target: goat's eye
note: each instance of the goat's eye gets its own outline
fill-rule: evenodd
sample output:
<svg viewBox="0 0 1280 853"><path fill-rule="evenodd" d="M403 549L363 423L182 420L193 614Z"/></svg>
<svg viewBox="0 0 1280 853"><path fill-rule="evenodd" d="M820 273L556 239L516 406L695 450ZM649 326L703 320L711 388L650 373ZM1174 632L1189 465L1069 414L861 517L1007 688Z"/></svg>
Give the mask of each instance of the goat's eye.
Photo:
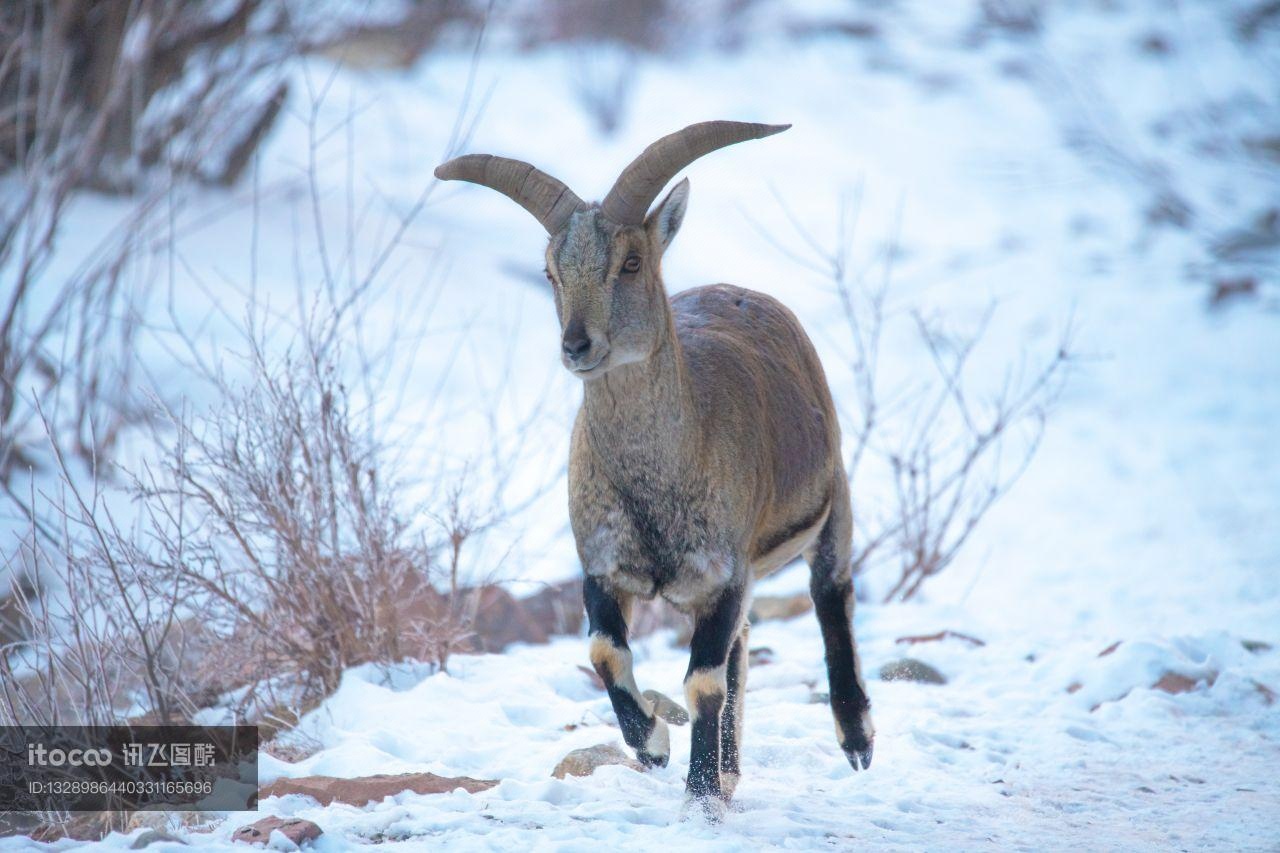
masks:
<svg viewBox="0 0 1280 853"><path fill-rule="evenodd" d="M625 259L622 265L622 271L628 273L635 273L639 271L641 267L641 260L640 255L632 254Z"/></svg>
<svg viewBox="0 0 1280 853"><path fill-rule="evenodd" d="M554 278L550 272L549 268L544 268L544 275L549 283L554 284Z"/></svg>

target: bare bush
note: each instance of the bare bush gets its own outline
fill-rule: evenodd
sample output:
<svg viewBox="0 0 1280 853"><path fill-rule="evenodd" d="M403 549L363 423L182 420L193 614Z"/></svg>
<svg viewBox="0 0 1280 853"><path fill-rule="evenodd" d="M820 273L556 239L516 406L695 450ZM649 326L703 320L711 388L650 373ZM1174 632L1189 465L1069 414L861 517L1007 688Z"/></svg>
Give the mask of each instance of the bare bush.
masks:
<svg viewBox="0 0 1280 853"><path fill-rule="evenodd" d="M11 488L11 472L53 463L34 454L50 431L58 451L86 462L105 460L125 427L139 418L143 405L129 391L135 384L133 353L148 291L143 242L162 213L172 214L177 203L173 182L185 176L225 184L236 180L280 111L286 91L280 75L281 63L300 49L285 27L284 6L275 0L194 3L22 0L0 7L0 170L6 181L0 196L0 278L6 285L0 312L0 483L11 502L33 521L33 507ZM136 195L115 227L86 239L56 259L63 265L80 256L72 269L50 270L74 195L83 188ZM49 545L57 542L43 518L36 529ZM41 425L34 406L42 405L48 424Z"/></svg>
<svg viewBox="0 0 1280 853"><path fill-rule="evenodd" d="M324 332L305 337L297 354L273 358L255 341L243 380L220 379L217 402L203 418L167 409L169 450L161 462L130 478L137 509L129 526L117 522L117 510L96 479L87 493L58 453L60 491L43 499L59 513L60 548L48 549L33 534L9 566L56 588L53 595L17 585L13 599L26 636L3 649L4 685L0 713L11 721L60 721L102 725L125 718L179 721L240 687L230 706L239 720L306 706L335 689L343 670L356 664L411 659L442 665L466 632L467 595L457 592L456 570L475 522L446 515L436 537L409 530L394 483L386 481L375 436L351 406L351 395L339 377L340 348L323 346ZM451 557L453 596L438 592L435 554L443 545Z"/></svg>
<svg viewBox="0 0 1280 853"><path fill-rule="evenodd" d="M37 406L57 467L56 488L49 494L27 496L27 507L47 506L50 526L41 534L34 514L29 532L3 563L14 582L5 605L11 630L0 647L0 724L34 726L107 726L123 722L188 722L199 706L195 688L200 670L192 665L205 633L198 619L189 618L174 586L152 572L153 561L138 539L138 527L122 528L109 504L109 495L99 478L74 475L53 439L48 420ZM114 810L88 814L43 810L10 814L0 819L0 834L25 833L46 842L65 837L95 839L128 826L129 812ZM85 749L100 745L84 741Z"/></svg>
<svg viewBox="0 0 1280 853"><path fill-rule="evenodd" d="M165 551L157 570L195 600L206 602L229 665L227 684L254 684L282 676L295 675L308 695L332 692L345 668L369 661L394 662L410 658L442 664L463 630L445 597L434 590L431 544L412 534L397 506L394 484L384 481L374 438L356 427L348 391L338 378L337 351L323 352L312 342L299 355L274 364L255 346L246 386L238 388L224 382L219 393L225 405L198 430L178 417L172 427L180 435L163 476L142 484L155 536Z"/></svg>
<svg viewBox="0 0 1280 853"><path fill-rule="evenodd" d="M354 211L354 168L348 167L341 249L334 243L335 223L327 222L318 164L326 140L336 139L318 125L326 87L314 87L303 73L313 100L306 117L310 142L303 207L309 217L309 235L295 234L296 313L283 315L260 302L253 284L246 293L245 316L236 326L242 358L231 362L207 362L200 342L174 314L174 332L186 348L185 361L216 403L200 414L157 400L165 425L156 440L169 448L163 463L132 478L156 553L154 573L171 581L186 601L198 603L199 618L213 638L205 659L218 662L206 693L221 693L236 717L288 723L337 687L344 669L367 662L394 663L411 659L442 667L468 631L466 596L456 590L465 547L486 521L460 498L466 483L458 483L443 511L406 505L391 463L385 423L395 405L386 403L405 383L428 316L402 306L420 327L369 329L365 321L387 288L384 271L431 191L429 184L409 210L392 214L392 227L363 270L356 265L357 232L369 214ZM346 158L355 157L351 113L347 114ZM313 254L317 268L309 272L300 259L302 250ZM257 282L256 255L250 258L250 282ZM257 192L251 243L257 245Z"/></svg>
<svg viewBox="0 0 1280 853"><path fill-rule="evenodd" d="M258 190L255 185L245 314L238 323L215 301L238 335L240 358L209 360L208 343L170 309L170 352L187 367L190 391L213 402L196 410L181 399L149 398L153 447L163 448L159 460L116 470L116 489L105 488L97 476L86 490L66 463L48 419L42 421L58 467L59 492L29 496L58 522L33 535L21 559L55 594L28 597L24 611L40 628L9 650L46 677L7 698L11 716L43 720L73 710L77 719L185 718L199 708L219 705L238 719L286 726L336 687L345 668L368 662L422 661L441 667L467 635L475 594L460 583L470 541L502 517L505 510L474 493L465 464L455 479L440 471L441 505L408 507L388 460L387 423L430 314L402 305L422 328L366 328L365 321L386 286L384 272L429 193L430 184L407 211L392 212L392 227L362 271L355 258L356 231L371 220L348 203L343 246L336 250L317 169L322 146L338 138L319 129L320 102L307 115L312 145L301 208L312 217L310 232L295 232L296 314L257 300ZM184 259L172 227L162 251L206 292L215 292ZM494 470L512 466L494 449ZM132 625L119 617L135 613L151 614ZM354 169L348 168L346 193L352 197ZM28 677L17 667L5 684Z"/></svg>
<svg viewBox="0 0 1280 853"><path fill-rule="evenodd" d="M139 418L139 401L131 395L135 365L132 358L148 290L145 278L135 275L137 254L145 229L163 198L157 194L138 201L130 214L92 249L77 268L53 281L48 272L58 228L71 188L54 180L20 190L16 197L0 195L0 275L8 289L0 309L0 488L31 519L31 508L12 487L12 472L53 463L36 455L46 436L35 403L43 405L55 442L61 450L86 464L111 454L123 428Z"/></svg>
<svg viewBox="0 0 1280 853"><path fill-rule="evenodd" d="M981 403L974 401L965 386L970 357L982 340L993 306L975 332L950 336L917 312L912 313L921 344L928 349L937 376L916 402L915 426L889 455L896 501L895 521L887 528L898 546L899 578L885 595L885 601L913 598L924 582L949 566L989 509L1010 491L1030 464L1041 442L1050 410L1058 397L1069 356L1066 337L1031 373L1020 367L1008 371L996 396ZM864 563L874 555L874 549L865 548L854 558ZM946 429L948 412L960 427L953 434ZM870 441L870 436L859 433L858 442Z"/></svg>
<svg viewBox="0 0 1280 853"><path fill-rule="evenodd" d="M0 11L0 29L8 46L0 68L0 172L15 168L27 176L41 171L56 175L75 187L87 186L116 192L132 190L151 167L162 165L173 173L190 174L218 184L234 181L279 112L285 89L277 73L282 60L296 54L300 45L289 29L286 5L276 0L237 0L233 3L92 0L63 4L50 0L21 0Z"/></svg>
<svg viewBox="0 0 1280 853"><path fill-rule="evenodd" d="M11 606L24 625L23 633L0 649L0 718L8 725L26 724L104 726L141 713L162 721L186 720L194 709L187 694L190 683L182 668L191 626L182 622L176 587L151 572L152 558L134 542L134 530L122 530L104 499L104 493L97 479L86 491L67 470L64 458L55 450L60 472L58 493L44 497L57 510L61 548L51 548L32 532L7 562L10 572L35 579L32 584L15 586ZM49 595L48 585L56 584L58 595Z"/></svg>
<svg viewBox="0 0 1280 853"><path fill-rule="evenodd" d="M1069 326L1054 349L1031 362L1025 352L1004 369L1003 380L994 392L983 394L971 360L983 341L997 306L990 304L975 328L965 333L946 332L940 321L917 310L889 310L896 241L890 241L873 263L854 264L853 248L857 201L841 204L835 249L828 249L786 212L800 240L799 250L778 244L789 256L832 283L848 329L854 408L845 411L846 439L851 446L847 470L855 501L854 571L861 574L874 565L889 564L897 574L884 595L885 602L913 598L928 579L937 575L953 562L989 510L1012 489L1036 454L1052 407L1061 393L1071 359ZM884 340L891 333L903 338L926 363L929 371L890 390L883 388L881 362ZM888 496L881 514L862 511L864 486ZM870 280L876 265L882 270L878 279Z"/></svg>
<svg viewBox="0 0 1280 853"><path fill-rule="evenodd" d="M68 3L51 0L22 0L0 5L0 227L0 279L6 287L0 309L0 488L29 520L33 509L11 487L11 473L53 462L34 453L46 438L33 404L43 405L56 446L71 457L105 462L124 428L141 417L145 402L131 394L138 370L133 357L154 271L146 266L155 249L145 242L182 208L184 187L193 181L228 186L240 178L285 105L287 62L315 48L331 45L365 18L349 9L335 15L279 0L196 0L189 2L90 0ZM68 213L77 193L86 189L131 196L114 226L63 245Z"/></svg>
<svg viewBox="0 0 1280 853"><path fill-rule="evenodd" d="M519 509L503 496L522 443L496 433L479 460L459 461L441 447L439 469L420 471L436 488L416 506L406 502L388 429L427 331L429 291L419 284L387 326L367 327L410 224L429 198L430 184L407 209L390 207L384 220L354 204L354 106L340 122L341 134L319 126L328 85L314 86L305 67L301 70L313 103L300 114L308 122L309 156L296 210L312 220L294 231L295 313L258 297L259 190L256 173L245 283L227 279L212 287L184 256L169 194L147 210L171 214L141 242L119 244L119 265L161 262L172 278L181 269L206 296L240 346L204 337L205 315L190 329L169 300L170 328L152 311L147 328L187 372L180 395L160 388L144 400L150 441L132 463L104 464L96 417L85 418L84 471L77 470L55 413L46 411L38 394L28 398L54 470L26 479L33 485L20 504L29 511L30 532L8 565L38 580L17 606L24 633L5 646L2 712L11 720L98 722L185 719L210 705L269 726L287 726L337 686L344 669L367 662L421 661L443 668L454 650L473 648L469 630L479 599L472 541ZM346 146L346 205L331 205L317 165L332 145ZM369 228L380 237L363 267L357 232ZM244 298L244 316L235 319L225 301L228 291ZM344 211L346 222L325 222L325 212ZM208 403L193 407L187 394Z"/></svg>

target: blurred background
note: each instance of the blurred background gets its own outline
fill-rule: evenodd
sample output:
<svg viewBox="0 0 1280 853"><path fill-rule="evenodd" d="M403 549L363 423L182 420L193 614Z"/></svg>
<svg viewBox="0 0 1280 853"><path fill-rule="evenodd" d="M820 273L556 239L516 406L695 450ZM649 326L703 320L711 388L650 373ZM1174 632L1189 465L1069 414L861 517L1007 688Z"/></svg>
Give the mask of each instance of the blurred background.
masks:
<svg viewBox="0 0 1280 853"><path fill-rule="evenodd" d="M580 631L576 559L564 505L568 432L582 389L558 364L558 324L542 275L543 230L511 201L479 187L434 182L433 167L462 152L524 158L597 200L628 161L661 135L707 118L794 124L784 135L712 154L691 167L690 212L664 266L669 291L723 280L773 294L796 312L819 348L840 410L854 500L860 626L874 664L894 658L895 638L959 629L1015 660L1062 651L1045 675L1080 714L1172 673L1218 691L1214 714L1275 698L1277 657L1240 648L1280 641L1280 453L1280 4L1263 0L732 0L601 2L590 0L193 0L13 0L0 9L0 604L6 718L186 718L212 710L286 732L338 690L350 668L373 664L447 667L451 654L493 651ZM790 617L807 610L807 569L794 565L758 587L757 619ZM1115 640L1147 643L1096 688L1075 667ZM679 646L683 620L657 604L637 615L636 631ZM1275 723L1260 734L1275 758Z"/></svg>

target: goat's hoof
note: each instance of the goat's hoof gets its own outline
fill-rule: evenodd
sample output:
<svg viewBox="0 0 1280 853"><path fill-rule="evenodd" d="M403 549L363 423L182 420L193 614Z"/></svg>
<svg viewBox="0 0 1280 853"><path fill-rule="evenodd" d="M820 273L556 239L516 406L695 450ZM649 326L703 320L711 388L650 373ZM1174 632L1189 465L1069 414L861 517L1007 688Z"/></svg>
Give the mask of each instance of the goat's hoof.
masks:
<svg viewBox="0 0 1280 853"><path fill-rule="evenodd" d="M655 767L666 767L668 763L670 754L670 742L668 725L660 718L654 718L654 727L645 743L636 750L638 760L648 768Z"/></svg>
<svg viewBox="0 0 1280 853"><path fill-rule="evenodd" d="M705 794L701 795L689 794L686 799L682 815L682 821L700 820L710 824L718 824L723 820L728 810L727 803L719 796L712 794Z"/></svg>
<svg viewBox="0 0 1280 853"><path fill-rule="evenodd" d="M721 790L720 797L726 804L731 802L739 780L739 774L730 772L722 771L720 778L721 784Z"/></svg>
<svg viewBox="0 0 1280 853"><path fill-rule="evenodd" d="M864 770L870 768L874 747L874 743L869 741L864 748L859 748L842 745L842 749L852 768L856 771Z"/></svg>
<svg viewBox="0 0 1280 853"><path fill-rule="evenodd" d="M647 768L658 767L666 767L669 761L669 755L663 754L656 754L650 753L644 750L637 750L637 760Z"/></svg>
<svg viewBox="0 0 1280 853"><path fill-rule="evenodd" d="M854 771L867 770L870 766L873 754L875 729L871 719L869 707L864 707L860 716L858 729L851 732L837 725L837 731L842 737L840 745Z"/></svg>

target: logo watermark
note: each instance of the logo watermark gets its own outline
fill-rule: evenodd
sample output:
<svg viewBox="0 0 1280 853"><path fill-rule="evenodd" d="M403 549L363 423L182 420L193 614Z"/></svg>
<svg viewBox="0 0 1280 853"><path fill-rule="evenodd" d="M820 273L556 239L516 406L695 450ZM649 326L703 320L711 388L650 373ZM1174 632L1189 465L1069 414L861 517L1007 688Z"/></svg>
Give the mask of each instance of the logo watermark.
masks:
<svg viewBox="0 0 1280 853"><path fill-rule="evenodd" d="M256 809L258 732L255 726L132 726L92 727L0 726L0 811L80 811L169 809L223 811Z"/></svg>

